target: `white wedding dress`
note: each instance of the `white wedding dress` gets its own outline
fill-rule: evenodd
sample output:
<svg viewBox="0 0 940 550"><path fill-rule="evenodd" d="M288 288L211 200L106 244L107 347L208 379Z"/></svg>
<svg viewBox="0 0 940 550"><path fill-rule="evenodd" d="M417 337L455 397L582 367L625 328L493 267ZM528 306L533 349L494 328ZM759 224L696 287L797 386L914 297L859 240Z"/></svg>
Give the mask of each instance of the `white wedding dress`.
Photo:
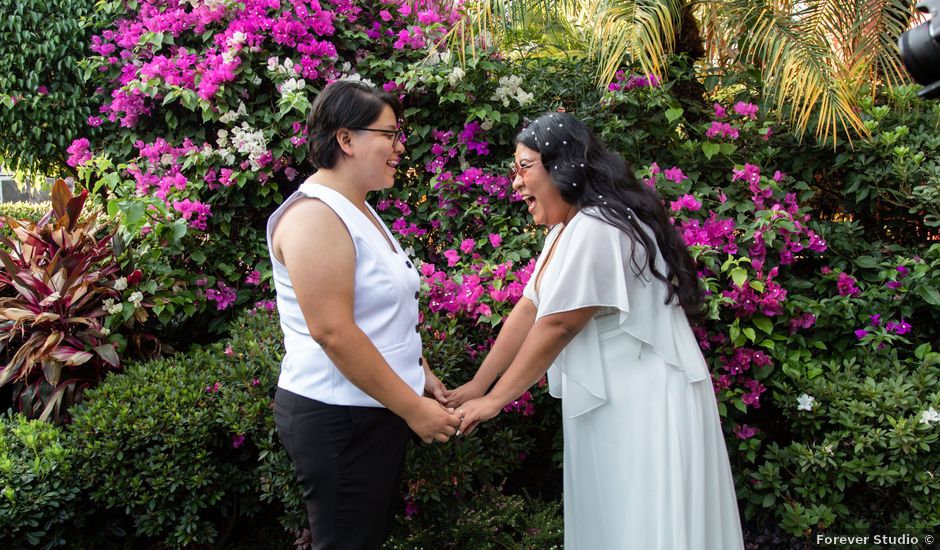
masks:
<svg viewBox="0 0 940 550"><path fill-rule="evenodd" d="M544 251L559 241L535 292L535 280L543 268L544 254L540 257L524 295L536 303L538 317L595 305L603 308L560 353L548 373L550 394L562 398L564 442L564 517L566 550L743 550L743 540L731 471L709 372L682 308L665 304L666 286L645 271L641 278L634 275L630 258L633 240L620 230L581 211L565 227L555 226L547 237ZM646 266L642 247L637 249L636 263ZM665 272L660 254L657 264Z"/></svg>

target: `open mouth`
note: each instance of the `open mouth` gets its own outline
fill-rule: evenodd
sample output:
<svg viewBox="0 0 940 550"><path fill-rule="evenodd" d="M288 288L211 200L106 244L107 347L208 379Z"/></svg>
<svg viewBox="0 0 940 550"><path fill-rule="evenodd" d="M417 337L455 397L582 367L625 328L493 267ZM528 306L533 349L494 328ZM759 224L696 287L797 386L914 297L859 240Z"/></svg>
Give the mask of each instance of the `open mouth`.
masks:
<svg viewBox="0 0 940 550"><path fill-rule="evenodd" d="M535 205L536 201L535 197L531 196L524 196L522 197L526 204L529 211L531 212Z"/></svg>
<svg viewBox="0 0 940 550"><path fill-rule="evenodd" d="M400 161L398 160L394 160L392 161L387 161L386 164L390 167L396 170L400 163Z"/></svg>

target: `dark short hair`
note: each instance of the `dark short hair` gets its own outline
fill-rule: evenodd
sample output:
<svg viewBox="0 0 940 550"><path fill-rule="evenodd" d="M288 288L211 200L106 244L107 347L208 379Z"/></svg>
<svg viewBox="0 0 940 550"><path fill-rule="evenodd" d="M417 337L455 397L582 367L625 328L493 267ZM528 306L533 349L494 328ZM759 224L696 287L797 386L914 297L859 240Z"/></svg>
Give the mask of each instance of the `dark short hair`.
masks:
<svg viewBox="0 0 940 550"><path fill-rule="evenodd" d="M360 81L342 80L328 84L314 100L307 120L309 144L308 156L315 168L333 168L338 161L341 151L335 137L338 130L366 127L377 120L386 105L392 108L397 120L402 118L403 108L397 97Z"/></svg>

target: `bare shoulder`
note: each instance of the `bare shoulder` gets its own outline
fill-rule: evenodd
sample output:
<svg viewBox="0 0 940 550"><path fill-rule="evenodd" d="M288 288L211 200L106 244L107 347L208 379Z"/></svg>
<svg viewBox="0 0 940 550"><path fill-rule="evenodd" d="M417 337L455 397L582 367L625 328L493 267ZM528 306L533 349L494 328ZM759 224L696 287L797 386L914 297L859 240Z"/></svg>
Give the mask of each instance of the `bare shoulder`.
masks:
<svg viewBox="0 0 940 550"><path fill-rule="evenodd" d="M272 231L272 242L276 258L283 263L283 248L288 247L293 249L300 248L306 250L331 248L345 245L352 246L351 238L343 221L327 204L316 198L302 198L297 200L284 211Z"/></svg>

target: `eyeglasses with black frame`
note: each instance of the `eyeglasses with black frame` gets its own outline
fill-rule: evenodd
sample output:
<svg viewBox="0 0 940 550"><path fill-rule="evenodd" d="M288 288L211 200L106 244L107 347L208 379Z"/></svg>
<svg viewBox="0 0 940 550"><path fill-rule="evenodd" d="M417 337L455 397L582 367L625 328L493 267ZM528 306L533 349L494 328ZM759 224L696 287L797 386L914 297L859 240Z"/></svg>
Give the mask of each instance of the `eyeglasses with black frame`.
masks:
<svg viewBox="0 0 940 550"><path fill-rule="evenodd" d="M526 164L514 162L509 165L509 175L510 181L515 181L517 176L521 177L524 179L528 170L537 164L541 164L539 160L528 161Z"/></svg>
<svg viewBox="0 0 940 550"><path fill-rule="evenodd" d="M405 133L403 129L399 128L395 130L361 127L351 128L351 130L358 131L364 131L377 132L392 136L393 142L395 141L404 143L405 139Z"/></svg>

